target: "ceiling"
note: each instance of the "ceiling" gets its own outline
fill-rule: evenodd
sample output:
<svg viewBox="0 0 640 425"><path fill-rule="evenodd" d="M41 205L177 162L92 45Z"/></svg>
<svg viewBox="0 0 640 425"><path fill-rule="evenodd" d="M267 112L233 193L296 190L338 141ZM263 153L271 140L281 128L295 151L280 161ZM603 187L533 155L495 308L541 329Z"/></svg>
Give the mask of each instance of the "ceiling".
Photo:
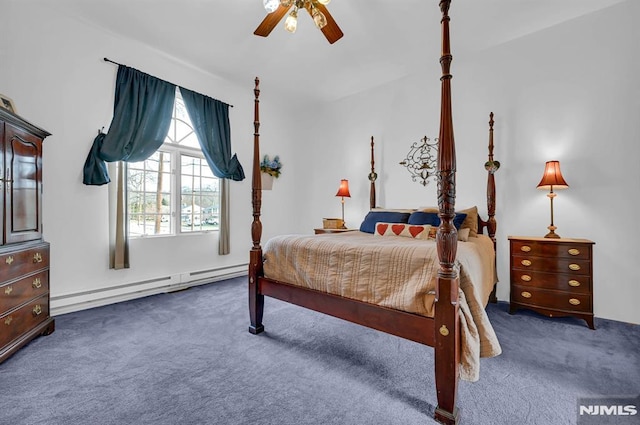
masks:
<svg viewBox="0 0 640 425"><path fill-rule="evenodd" d="M266 14L260 0L55 0L35 0L89 24L143 43L191 65L239 84L245 84L256 76L284 94L294 94L315 101L330 101L402 78L431 62L438 62L440 47L440 12L437 0L333 0L327 7L345 35L331 46L307 14L300 13L297 33L289 35L280 23L266 39L252 34ZM453 0L450 12L451 19L452 49L454 56L471 51L479 51L627 0Z"/></svg>

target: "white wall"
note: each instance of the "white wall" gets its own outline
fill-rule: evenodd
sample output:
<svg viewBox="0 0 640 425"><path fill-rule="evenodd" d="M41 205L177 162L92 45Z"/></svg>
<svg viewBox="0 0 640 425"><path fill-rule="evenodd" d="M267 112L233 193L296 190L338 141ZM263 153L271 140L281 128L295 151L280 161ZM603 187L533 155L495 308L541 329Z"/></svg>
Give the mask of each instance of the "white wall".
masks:
<svg viewBox="0 0 640 425"><path fill-rule="evenodd" d="M638 160L640 153L640 56L636 44L640 36L634 17L640 16L640 3L629 1L482 52L457 55L455 42L456 14L465 12L452 10L454 123L457 147L458 173L457 206L464 207L476 204L486 213L484 164L487 152L489 111L495 112L495 159L503 164L496 176L497 194L499 298L507 301L509 296L508 235L544 236L550 221L549 202L545 192L536 190L546 160L558 159L570 188L559 192L554 205L557 233L564 237L587 238L596 242L594 250L594 311L596 316L640 324L640 310L636 305L640 292L637 277L637 242L640 238L640 229L635 225L640 179ZM439 45L428 46L415 54L433 58L431 63L405 79L319 107L312 122L306 123L309 157L318 159L300 184L308 187L309 213L301 228L315 226L323 215L339 216L339 201L333 197L340 178L350 178L352 198L346 201L346 221L349 226L357 227L368 209L369 136L375 136L378 145L376 159L379 175L379 204L388 207L413 207L436 204L435 183L426 188L410 180L408 172L398 164L414 141L425 135L436 138L439 124Z"/></svg>
<svg viewBox="0 0 640 425"><path fill-rule="evenodd" d="M60 14L53 8L28 6L28 2L3 2L4 32L0 48L0 92L14 98L20 115L53 134L44 141L44 172L43 214L44 238L51 243L51 293L53 314L143 295L171 285L179 287L188 281L245 272L251 243L250 226L252 219L250 187L253 135L253 79L239 86L183 64L147 47ZM104 56L174 83L235 105L230 112L233 151L237 153L247 175L243 182L231 182L231 255L218 256L218 232L201 235L186 235L179 238L156 237L131 241L131 269L117 271L108 269L108 187L83 186L81 169L99 127L108 128L112 115L114 86L117 66L103 61ZM286 117L275 94L265 86L263 92L262 120L270 124L262 126L264 153L281 154L285 165L283 175L276 183L280 190L265 195L288 212L296 199L288 196L294 180L289 157L285 155L293 138L281 117ZM287 220L279 211L264 214L265 236L285 231Z"/></svg>

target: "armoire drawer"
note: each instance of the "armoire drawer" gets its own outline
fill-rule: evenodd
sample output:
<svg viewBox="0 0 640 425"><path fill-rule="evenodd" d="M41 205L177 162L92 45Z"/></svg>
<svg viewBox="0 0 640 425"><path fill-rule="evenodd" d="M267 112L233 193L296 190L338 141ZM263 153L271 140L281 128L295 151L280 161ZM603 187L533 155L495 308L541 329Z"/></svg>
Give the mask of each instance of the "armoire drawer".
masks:
<svg viewBox="0 0 640 425"><path fill-rule="evenodd" d="M17 309L7 312L0 316L0 327L2 330L0 333L0 348L4 346L47 319L49 316L49 296L47 294L28 303Z"/></svg>
<svg viewBox="0 0 640 425"><path fill-rule="evenodd" d="M0 285L0 314L12 309L32 299L48 293L49 289L49 270L44 270L37 273L6 283Z"/></svg>
<svg viewBox="0 0 640 425"><path fill-rule="evenodd" d="M42 243L44 244L32 245L14 250L3 249L0 253L0 275L2 278L2 283L39 270L49 269L49 243Z"/></svg>

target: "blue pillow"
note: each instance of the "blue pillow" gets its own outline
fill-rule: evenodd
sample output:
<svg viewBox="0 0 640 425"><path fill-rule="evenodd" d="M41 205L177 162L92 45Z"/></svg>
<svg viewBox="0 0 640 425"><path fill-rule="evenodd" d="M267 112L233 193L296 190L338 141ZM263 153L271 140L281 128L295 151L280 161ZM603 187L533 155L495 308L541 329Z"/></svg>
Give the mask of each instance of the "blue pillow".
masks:
<svg viewBox="0 0 640 425"><path fill-rule="evenodd" d="M376 223L380 222L395 223L407 223L410 213L406 212L380 211L370 211L366 216L360 227L360 231L373 234L375 230Z"/></svg>
<svg viewBox="0 0 640 425"><path fill-rule="evenodd" d="M432 212L428 212L416 211L411 214L408 220L408 224L417 225L424 225L428 224L436 227L440 225L440 219L437 213ZM453 222L455 228L459 229L465 219L467 215L466 213L456 213Z"/></svg>

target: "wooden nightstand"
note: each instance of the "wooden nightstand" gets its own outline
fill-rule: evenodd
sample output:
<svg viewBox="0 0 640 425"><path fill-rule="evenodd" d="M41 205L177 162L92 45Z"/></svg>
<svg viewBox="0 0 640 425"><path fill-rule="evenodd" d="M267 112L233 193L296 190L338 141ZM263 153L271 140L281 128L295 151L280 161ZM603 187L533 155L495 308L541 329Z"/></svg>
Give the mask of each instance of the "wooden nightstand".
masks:
<svg viewBox="0 0 640 425"><path fill-rule="evenodd" d="M356 231L359 229L329 229L319 228L315 228L314 230L315 234L319 234L336 233L348 232L352 231Z"/></svg>
<svg viewBox="0 0 640 425"><path fill-rule="evenodd" d="M591 329L595 329L593 318L593 263L592 248L595 242L585 239L556 239L537 237L522 237L510 236L510 313L512 314L519 308L527 308L549 317L562 316L574 316L585 320Z"/></svg>

